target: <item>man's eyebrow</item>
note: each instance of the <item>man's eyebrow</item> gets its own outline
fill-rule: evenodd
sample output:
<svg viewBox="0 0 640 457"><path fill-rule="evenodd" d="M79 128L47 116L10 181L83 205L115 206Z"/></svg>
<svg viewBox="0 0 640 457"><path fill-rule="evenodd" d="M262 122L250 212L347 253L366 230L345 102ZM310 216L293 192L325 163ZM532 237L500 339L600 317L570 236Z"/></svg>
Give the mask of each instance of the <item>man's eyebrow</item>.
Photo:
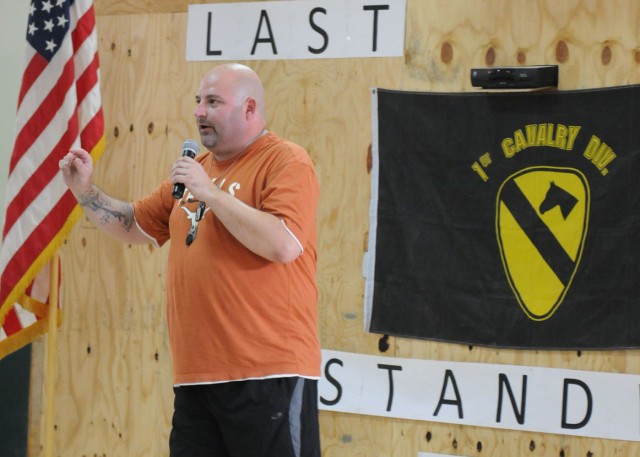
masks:
<svg viewBox="0 0 640 457"><path fill-rule="evenodd" d="M197 95L195 97L196 100L205 99L219 99L220 97L215 94L207 94L203 96Z"/></svg>

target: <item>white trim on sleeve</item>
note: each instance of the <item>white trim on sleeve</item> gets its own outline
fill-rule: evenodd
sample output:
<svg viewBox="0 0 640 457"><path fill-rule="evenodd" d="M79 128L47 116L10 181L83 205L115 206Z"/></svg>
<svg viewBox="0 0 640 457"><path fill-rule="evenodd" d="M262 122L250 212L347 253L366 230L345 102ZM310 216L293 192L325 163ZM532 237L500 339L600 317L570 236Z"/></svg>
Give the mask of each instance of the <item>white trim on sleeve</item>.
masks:
<svg viewBox="0 0 640 457"><path fill-rule="evenodd" d="M300 251L299 255L302 255L304 251L302 244L300 242L290 229L287 226L283 218L280 219L285 229L296 242L298 244Z"/></svg>

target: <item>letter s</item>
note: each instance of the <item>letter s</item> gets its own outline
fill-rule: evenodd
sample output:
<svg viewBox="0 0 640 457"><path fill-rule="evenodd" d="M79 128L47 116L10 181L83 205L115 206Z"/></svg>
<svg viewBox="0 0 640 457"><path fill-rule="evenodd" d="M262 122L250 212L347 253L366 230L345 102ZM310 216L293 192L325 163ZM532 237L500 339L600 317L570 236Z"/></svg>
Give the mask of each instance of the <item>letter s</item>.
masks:
<svg viewBox="0 0 640 457"><path fill-rule="evenodd" d="M327 11L323 8L317 7L312 10L309 15L309 22L312 28L321 35L322 35L324 39L324 43L322 47L318 49L313 48L309 45L308 50L312 53L317 54L321 54L327 49L328 45L329 39L328 35L325 30L318 26L314 21L314 15L319 12L320 12L326 15Z"/></svg>
<svg viewBox="0 0 640 457"><path fill-rule="evenodd" d="M331 384L335 386L337 393L336 398L332 400L327 400L320 396L320 400L324 405L331 406L336 405L340 401L342 394L342 388L339 382L330 374L329 369L330 365L337 364L343 367L343 363L340 359L333 358L328 361L325 366L325 377Z"/></svg>

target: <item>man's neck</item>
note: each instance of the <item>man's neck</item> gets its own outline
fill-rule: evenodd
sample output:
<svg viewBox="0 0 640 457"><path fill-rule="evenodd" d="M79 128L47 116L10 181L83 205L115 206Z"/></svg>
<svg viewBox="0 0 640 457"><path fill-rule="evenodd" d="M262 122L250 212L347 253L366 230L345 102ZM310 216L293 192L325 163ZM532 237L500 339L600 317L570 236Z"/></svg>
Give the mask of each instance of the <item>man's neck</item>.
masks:
<svg viewBox="0 0 640 457"><path fill-rule="evenodd" d="M229 160L237 157L241 155L256 141L261 137L267 133L267 128L263 128L256 133L253 133L246 142L244 142L243 146L235 150L221 153L215 151L212 151L214 159L219 162Z"/></svg>

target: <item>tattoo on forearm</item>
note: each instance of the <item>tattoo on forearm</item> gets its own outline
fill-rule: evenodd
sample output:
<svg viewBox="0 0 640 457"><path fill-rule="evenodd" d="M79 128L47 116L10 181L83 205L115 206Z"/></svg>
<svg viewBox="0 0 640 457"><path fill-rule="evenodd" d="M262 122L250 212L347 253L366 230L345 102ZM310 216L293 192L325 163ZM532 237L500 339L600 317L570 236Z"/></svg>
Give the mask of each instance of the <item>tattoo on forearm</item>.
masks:
<svg viewBox="0 0 640 457"><path fill-rule="evenodd" d="M110 200L96 191L91 191L82 195L79 199L79 205L87 210L98 213L101 224L106 225L110 223L113 217L118 220L126 231L129 232L133 225L134 217L133 208L130 204L122 203L122 209L113 209Z"/></svg>

